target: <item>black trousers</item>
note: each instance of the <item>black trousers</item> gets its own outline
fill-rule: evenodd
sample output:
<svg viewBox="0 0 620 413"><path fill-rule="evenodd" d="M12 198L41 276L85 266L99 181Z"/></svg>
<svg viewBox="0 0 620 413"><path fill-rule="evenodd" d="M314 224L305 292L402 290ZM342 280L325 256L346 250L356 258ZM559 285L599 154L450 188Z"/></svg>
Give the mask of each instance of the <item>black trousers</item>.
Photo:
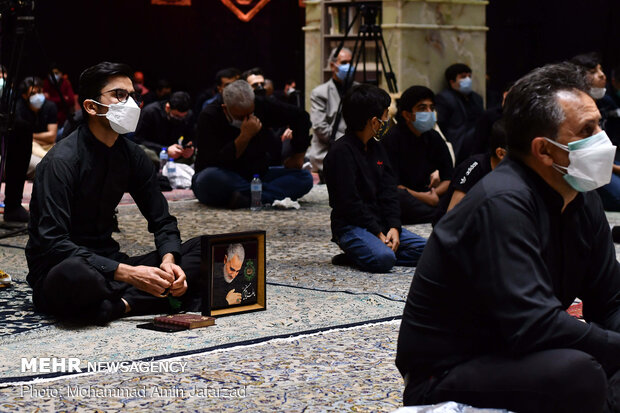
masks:
<svg viewBox="0 0 620 413"><path fill-rule="evenodd" d="M436 213L437 207L429 205L419 200L410 194L404 189L397 189L398 193L401 211L401 222L404 224L410 224L431 223Z"/></svg>
<svg viewBox="0 0 620 413"><path fill-rule="evenodd" d="M33 289L33 302L37 310L64 319L83 321L89 321L98 310L103 300L117 301L121 298L125 299L131 307L130 315L161 313L171 311L168 297L155 297L128 284L110 279L89 264L83 257L71 257L53 267L46 276L40 278ZM196 237L182 244L181 251L181 266L187 277L188 291L178 299L182 301L182 309L189 311L200 311L203 284L200 276L200 260L201 256L200 237ZM142 265L159 267L161 260L158 252L154 251L143 256L131 257L122 260L123 263L134 266Z"/></svg>
<svg viewBox="0 0 620 413"><path fill-rule="evenodd" d="M6 148L5 181L5 206L9 208L14 208L21 205L22 198L25 180L32 152L33 133L31 127L26 123L20 120L16 120L12 131L6 135Z"/></svg>
<svg viewBox="0 0 620 413"><path fill-rule="evenodd" d="M577 412L582 413L615 412L620 410L620 372L606 372L599 362L587 353L571 349L554 349L529 354L515 359L498 356L485 356L463 363L427 380L407 383L404 393L404 406L432 404L448 401L454 401L480 408L501 408L520 413L537 412Z"/></svg>

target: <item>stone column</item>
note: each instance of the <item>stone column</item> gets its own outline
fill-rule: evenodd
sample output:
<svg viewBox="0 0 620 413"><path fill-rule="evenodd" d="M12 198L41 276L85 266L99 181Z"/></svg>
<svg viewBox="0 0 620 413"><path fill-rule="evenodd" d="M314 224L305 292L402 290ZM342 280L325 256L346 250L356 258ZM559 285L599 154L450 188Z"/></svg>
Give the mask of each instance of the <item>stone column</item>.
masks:
<svg viewBox="0 0 620 413"><path fill-rule="evenodd" d="M382 28L388 51L397 80L400 93L411 85L424 85L437 92L447 87L444 76L445 68L454 63L464 63L472 68L473 89L482 96L486 97L486 33L488 29L485 25L485 7L489 1L481 0L383 0L383 11Z"/></svg>
<svg viewBox="0 0 620 413"><path fill-rule="evenodd" d="M400 92L412 85L424 85L438 93L447 86L444 77L444 71L450 65L458 62L467 64L473 71L473 89L485 98L486 94L486 33L488 29L485 24L486 0L382 0L382 31ZM322 0L306 0L305 53L305 85L306 107L309 111L309 98L311 90L322 82L322 70L324 63L321 58L323 43ZM382 75L380 85L385 88L385 79Z"/></svg>

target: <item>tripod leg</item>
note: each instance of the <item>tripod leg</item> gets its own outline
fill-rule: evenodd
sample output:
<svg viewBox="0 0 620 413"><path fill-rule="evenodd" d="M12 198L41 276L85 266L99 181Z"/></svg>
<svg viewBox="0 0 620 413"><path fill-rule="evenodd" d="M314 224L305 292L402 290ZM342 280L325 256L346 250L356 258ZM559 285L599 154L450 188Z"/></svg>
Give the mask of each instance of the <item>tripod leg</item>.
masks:
<svg viewBox="0 0 620 413"><path fill-rule="evenodd" d="M389 89L391 93L396 93L398 90L395 75L393 71L389 56L383 35L381 27L377 25L376 30L376 34L375 41L378 49L380 52L381 48L385 51L385 57L389 68L389 72L385 70L385 64L381 56L381 63L386 79L387 84Z"/></svg>

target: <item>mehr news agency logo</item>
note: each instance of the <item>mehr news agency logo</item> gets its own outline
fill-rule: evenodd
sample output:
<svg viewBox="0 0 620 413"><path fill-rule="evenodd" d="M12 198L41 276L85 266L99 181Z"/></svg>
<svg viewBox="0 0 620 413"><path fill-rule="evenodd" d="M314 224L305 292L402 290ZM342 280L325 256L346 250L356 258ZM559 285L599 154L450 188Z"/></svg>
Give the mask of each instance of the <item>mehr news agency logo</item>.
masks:
<svg viewBox="0 0 620 413"><path fill-rule="evenodd" d="M147 373L185 373L188 362L172 361L128 361L114 362L110 361L86 362L86 368L81 367L83 362L78 358L35 357L29 359L25 358L21 358L21 373L55 373L59 372L80 373L104 372L109 373L126 373L130 372Z"/></svg>

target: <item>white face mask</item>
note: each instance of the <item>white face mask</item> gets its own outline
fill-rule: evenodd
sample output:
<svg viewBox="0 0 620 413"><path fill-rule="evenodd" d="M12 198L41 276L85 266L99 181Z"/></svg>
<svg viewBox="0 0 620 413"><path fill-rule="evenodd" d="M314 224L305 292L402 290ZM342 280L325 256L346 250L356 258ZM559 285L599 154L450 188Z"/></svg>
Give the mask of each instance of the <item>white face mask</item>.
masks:
<svg viewBox="0 0 620 413"><path fill-rule="evenodd" d="M564 175L564 179L568 182L571 187L577 191L582 192L590 191L605 185L611 181L612 171L616 150L616 146L613 145L604 130L592 136L578 141L571 142L567 145L563 145L550 139L544 138L548 141L564 150L569 152L569 167L564 167L554 163L553 167Z"/></svg>
<svg viewBox="0 0 620 413"><path fill-rule="evenodd" d="M589 93L592 98L596 100L602 99L605 95L606 91L606 88L594 88L594 87L590 89L590 93Z"/></svg>
<svg viewBox="0 0 620 413"><path fill-rule="evenodd" d="M109 108L106 114L97 114L97 116L104 116L109 120L111 128L117 133L123 134L135 132L140 116L140 108L133 99L130 96L125 103L117 103L106 105L93 100L97 104Z"/></svg>
<svg viewBox="0 0 620 413"><path fill-rule="evenodd" d="M40 109L43 105L45 101L45 95L42 93L38 93L29 97L29 101L31 106L36 109Z"/></svg>

